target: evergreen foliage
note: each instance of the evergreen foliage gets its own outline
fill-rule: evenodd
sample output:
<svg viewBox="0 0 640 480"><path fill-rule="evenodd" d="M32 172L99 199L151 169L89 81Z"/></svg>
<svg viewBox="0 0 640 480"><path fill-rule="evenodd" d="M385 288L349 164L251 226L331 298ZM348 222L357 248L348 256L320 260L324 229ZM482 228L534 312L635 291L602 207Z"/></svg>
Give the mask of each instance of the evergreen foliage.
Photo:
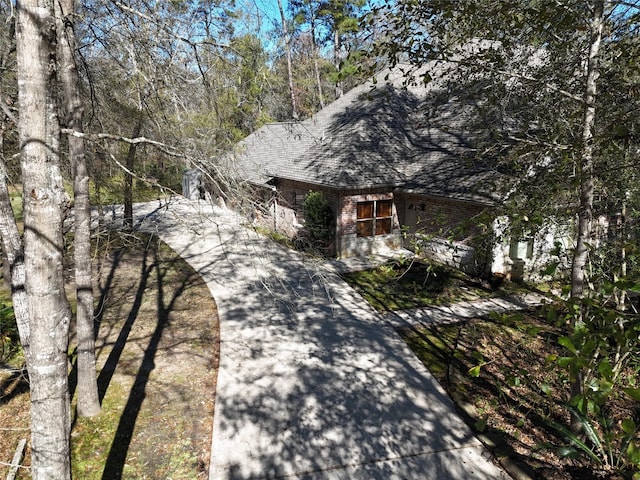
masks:
<svg viewBox="0 0 640 480"><path fill-rule="evenodd" d="M312 247L322 250L327 249L330 245L333 239L334 231L334 216L330 206L323 193L311 191L306 195L303 207L304 207L305 229L309 235Z"/></svg>

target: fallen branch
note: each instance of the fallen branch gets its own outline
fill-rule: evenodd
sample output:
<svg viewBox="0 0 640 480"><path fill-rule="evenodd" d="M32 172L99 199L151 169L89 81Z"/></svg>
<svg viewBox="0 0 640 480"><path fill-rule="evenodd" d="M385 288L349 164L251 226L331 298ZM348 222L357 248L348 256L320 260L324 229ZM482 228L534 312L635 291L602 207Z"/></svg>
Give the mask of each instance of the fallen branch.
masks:
<svg viewBox="0 0 640 480"><path fill-rule="evenodd" d="M16 476L18 470L21 466L20 463L22 460L24 451L26 444L27 439L21 439L18 444L11 463L9 472L5 480L14 480Z"/></svg>

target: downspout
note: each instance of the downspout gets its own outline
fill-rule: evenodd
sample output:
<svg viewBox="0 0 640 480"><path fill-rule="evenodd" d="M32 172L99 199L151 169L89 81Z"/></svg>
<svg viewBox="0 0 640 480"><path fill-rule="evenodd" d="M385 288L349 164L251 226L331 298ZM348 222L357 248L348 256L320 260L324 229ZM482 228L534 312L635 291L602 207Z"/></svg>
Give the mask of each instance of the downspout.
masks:
<svg viewBox="0 0 640 480"><path fill-rule="evenodd" d="M336 244L336 251L335 253L337 258L342 258L342 244L343 238L341 229L341 225L343 206L343 195L339 194L338 197L338 206L336 214L335 236Z"/></svg>
<svg viewBox="0 0 640 480"><path fill-rule="evenodd" d="M269 185L269 187L271 190L274 209L274 232L277 232L278 224L277 220L278 208L277 209L278 204L277 197L277 189L275 186Z"/></svg>

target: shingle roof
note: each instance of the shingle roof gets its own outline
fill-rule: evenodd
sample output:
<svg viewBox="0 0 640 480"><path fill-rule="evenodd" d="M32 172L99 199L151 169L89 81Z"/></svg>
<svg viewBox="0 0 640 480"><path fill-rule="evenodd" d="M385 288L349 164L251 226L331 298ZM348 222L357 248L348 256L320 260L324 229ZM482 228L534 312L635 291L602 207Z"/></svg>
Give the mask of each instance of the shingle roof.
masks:
<svg viewBox="0 0 640 480"><path fill-rule="evenodd" d="M485 203L495 200L490 183L496 174L471 159L473 133L469 120L471 106L448 96L445 81L437 81L424 85L405 88L403 84L404 77L397 71L377 75L377 82L369 82L353 89L304 122L267 124L240 142L236 155L237 173L247 181L263 185L276 178L285 178L340 189L383 187L394 188L425 194ZM438 69L433 65L426 68Z"/></svg>

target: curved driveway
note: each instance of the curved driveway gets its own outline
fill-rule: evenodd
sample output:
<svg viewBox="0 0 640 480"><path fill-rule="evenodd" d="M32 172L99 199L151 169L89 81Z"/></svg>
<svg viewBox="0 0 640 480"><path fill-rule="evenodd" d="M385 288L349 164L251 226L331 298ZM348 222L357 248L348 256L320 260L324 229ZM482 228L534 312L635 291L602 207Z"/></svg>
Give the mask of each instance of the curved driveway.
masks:
<svg viewBox="0 0 640 480"><path fill-rule="evenodd" d="M238 218L225 211L201 203L175 199L160 209L157 204L136 205L135 212L141 229L156 233L202 275L217 303L220 318L221 346L216 396L210 470L210 479L288 478L305 479L488 479L509 478L491 462L491 458L458 415L443 390L390 326L329 268L277 245L242 227Z"/></svg>

